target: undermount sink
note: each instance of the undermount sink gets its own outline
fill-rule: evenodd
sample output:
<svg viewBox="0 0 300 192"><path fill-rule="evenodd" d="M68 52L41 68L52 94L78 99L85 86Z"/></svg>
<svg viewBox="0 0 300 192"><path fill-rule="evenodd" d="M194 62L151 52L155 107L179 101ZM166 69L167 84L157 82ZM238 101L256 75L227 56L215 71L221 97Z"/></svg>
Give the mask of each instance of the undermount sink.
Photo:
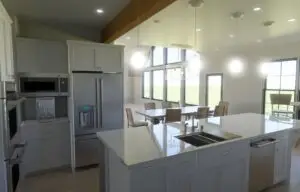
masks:
<svg viewBox="0 0 300 192"><path fill-rule="evenodd" d="M227 139L223 138L204 132L200 132L198 133L194 133L189 135L179 136L175 137L185 142L197 147L214 143L225 141Z"/></svg>

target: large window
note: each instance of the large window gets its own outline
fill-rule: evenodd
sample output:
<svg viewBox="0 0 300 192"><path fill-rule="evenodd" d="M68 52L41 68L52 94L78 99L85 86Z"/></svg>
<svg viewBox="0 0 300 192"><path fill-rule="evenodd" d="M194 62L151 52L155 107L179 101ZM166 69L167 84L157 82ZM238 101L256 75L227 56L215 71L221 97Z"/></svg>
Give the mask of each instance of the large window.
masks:
<svg viewBox="0 0 300 192"><path fill-rule="evenodd" d="M184 102L189 105L199 105L199 73L185 69L184 59L193 58L196 52L189 50L183 50L179 48L171 48L153 47L151 54L150 64L143 73L142 94L143 98L147 98L156 100L160 100L172 102ZM183 77L186 77L185 83L183 83Z"/></svg>
<svg viewBox="0 0 300 192"><path fill-rule="evenodd" d="M150 93L151 95L150 88L150 72L144 72L143 75L143 98L150 98Z"/></svg>
<svg viewBox="0 0 300 192"><path fill-rule="evenodd" d="M223 82L223 78L222 74L210 74L212 75L207 75L206 83L206 87L207 91L206 92L206 105L210 107L214 107L217 106L222 99L222 92Z"/></svg>
<svg viewBox="0 0 300 192"><path fill-rule="evenodd" d="M199 73L195 73L190 71L191 70L186 69L185 78L185 102L186 104L197 105L199 104L199 86L200 80Z"/></svg>
<svg viewBox="0 0 300 192"><path fill-rule="evenodd" d="M164 48L160 47L154 47L153 50L153 55L152 53L153 59L153 66L157 66L165 64L164 63Z"/></svg>
<svg viewBox="0 0 300 192"><path fill-rule="evenodd" d="M181 68L176 68L172 69L167 69L167 101L175 102L179 102L180 101L181 83Z"/></svg>
<svg viewBox="0 0 300 192"><path fill-rule="evenodd" d="M296 74L297 62L296 58L291 60L286 60L271 62L268 67L269 70L266 78L265 97L264 110L265 114L271 114L272 112L272 107L271 98L270 98L272 94L287 94L291 95L291 101L294 101L296 88ZM294 110L292 106L273 104L273 110L283 110L293 112L293 109Z"/></svg>
<svg viewBox="0 0 300 192"><path fill-rule="evenodd" d="M181 62L182 60L182 50L178 48L167 48L167 62L168 64L173 63Z"/></svg>
<svg viewBox="0 0 300 192"><path fill-rule="evenodd" d="M162 70L155 70L157 71L153 71L153 99L159 100L163 100L164 92L164 71Z"/></svg>

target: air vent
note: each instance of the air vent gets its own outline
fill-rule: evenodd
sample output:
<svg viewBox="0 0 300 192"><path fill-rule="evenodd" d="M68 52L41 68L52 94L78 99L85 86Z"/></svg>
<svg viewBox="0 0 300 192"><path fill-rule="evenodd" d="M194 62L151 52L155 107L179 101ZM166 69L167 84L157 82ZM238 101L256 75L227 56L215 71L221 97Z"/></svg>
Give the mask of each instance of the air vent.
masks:
<svg viewBox="0 0 300 192"><path fill-rule="evenodd" d="M263 24L263 26L268 27L274 24L276 22L274 21L264 21Z"/></svg>

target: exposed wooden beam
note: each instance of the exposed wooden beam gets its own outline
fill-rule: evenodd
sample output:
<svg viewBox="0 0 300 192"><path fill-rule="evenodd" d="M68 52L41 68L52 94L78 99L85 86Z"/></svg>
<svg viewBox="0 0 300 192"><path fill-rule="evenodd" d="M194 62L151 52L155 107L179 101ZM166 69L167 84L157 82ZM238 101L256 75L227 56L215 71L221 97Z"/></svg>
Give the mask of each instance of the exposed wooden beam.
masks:
<svg viewBox="0 0 300 192"><path fill-rule="evenodd" d="M131 2L103 29L101 33L102 37L102 41L105 43L110 43L126 33L135 27L151 17L158 12L165 8L172 3L176 1L177 0L131 0Z"/></svg>

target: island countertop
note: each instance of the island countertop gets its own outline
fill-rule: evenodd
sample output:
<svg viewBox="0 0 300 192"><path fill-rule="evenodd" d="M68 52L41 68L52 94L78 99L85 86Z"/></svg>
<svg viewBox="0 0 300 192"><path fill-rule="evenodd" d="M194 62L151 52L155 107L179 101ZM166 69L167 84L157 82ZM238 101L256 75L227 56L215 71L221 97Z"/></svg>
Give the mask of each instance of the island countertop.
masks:
<svg viewBox="0 0 300 192"><path fill-rule="evenodd" d="M169 157L190 151L199 150L215 146L220 145L224 142L207 145L196 147L182 141L175 137L176 136L187 134L194 132L199 132L199 129L185 128L184 123L179 122L175 123L152 125L150 127L126 128L117 130L100 132L97 133L98 138L103 142L106 147L115 152L118 157L122 160L125 165L131 166L157 159ZM226 141L225 142L231 142L243 139L249 139L269 134L292 129L300 128L300 121L297 120L283 121L265 115L249 113L204 119L198 121L199 125L203 125L204 129L203 131L212 133L221 131L235 134L240 136L239 138Z"/></svg>

